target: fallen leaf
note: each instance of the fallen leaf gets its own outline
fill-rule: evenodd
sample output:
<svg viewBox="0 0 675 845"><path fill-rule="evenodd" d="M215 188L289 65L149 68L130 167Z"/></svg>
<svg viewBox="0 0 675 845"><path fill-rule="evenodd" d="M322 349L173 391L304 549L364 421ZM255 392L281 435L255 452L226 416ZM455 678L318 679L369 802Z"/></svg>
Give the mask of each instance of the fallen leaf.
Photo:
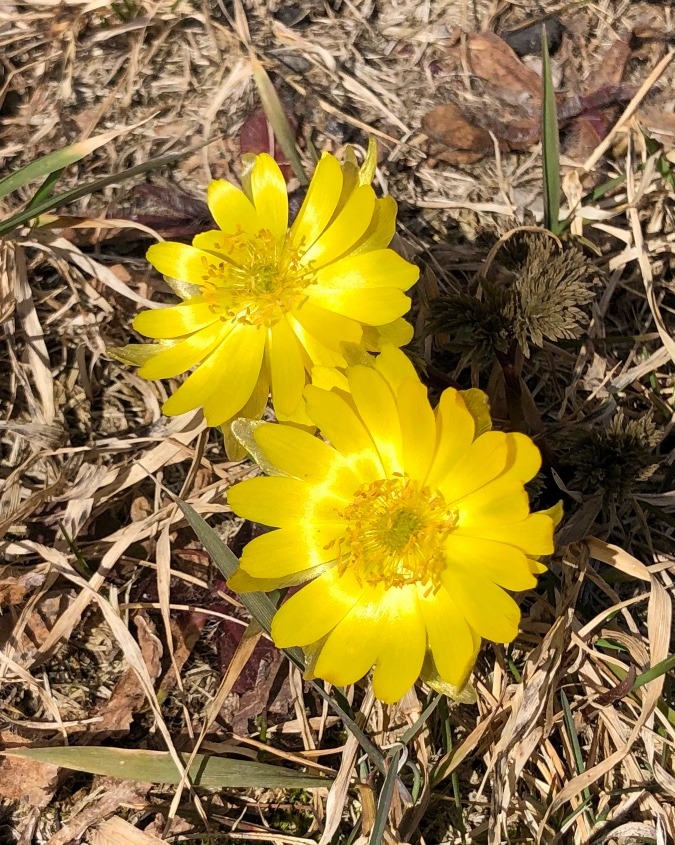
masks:
<svg viewBox="0 0 675 845"><path fill-rule="evenodd" d="M467 53L470 69L474 75L488 82L506 96L508 102L516 103L522 101L523 97L530 97L536 103L541 103L541 77L523 63L503 39L492 33L471 34L467 39Z"/></svg>
<svg viewBox="0 0 675 845"><path fill-rule="evenodd" d="M483 158L494 146L491 138L488 132L470 121L464 114L460 107L452 103L438 106L423 116L421 123L422 129L429 136L428 153L432 159L444 161L451 164L471 164Z"/></svg>
<svg viewBox="0 0 675 845"><path fill-rule="evenodd" d="M0 607L16 605L20 603L27 593L42 585L46 578L48 566L43 564L29 568L25 567L5 566L0 569Z"/></svg>
<svg viewBox="0 0 675 845"><path fill-rule="evenodd" d="M103 734L106 738L120 732L127 733L135 714L144 708L145 694L135 669L128 667L116 682L110 697L98 710L95 715L99 717L91 736L95 734L97 743L101 741ZM161 642L154 632L154 628L144 615L139 613L133 618L137 631L139 646L150 676L153 681L159 676L161 669L161 658L163 650Z"/></svg>
<svg viewBox="0 0 675 845"><path fill-rule="evenodd" d="M10 803L17 803L22 806L30 806L41 809L47 806L51 800L57 785L59 767L51 763L16 757L4 756L0 760L0 798ZM2 730L0 734L0 745L3 749L30 746L30 741L8 730Z"/></svg>
<svg viewBox="0 0 675 845"><path fill-rule="evenodd" d="M267 153L273 157L279 166L287 183L293 174L292 167L275 136L271 126L262 108L260 108L248 117L244 122L240 130L240 154L254 154ZM286 117L294 133L297 129L297 119L285 109Z"/></svg>

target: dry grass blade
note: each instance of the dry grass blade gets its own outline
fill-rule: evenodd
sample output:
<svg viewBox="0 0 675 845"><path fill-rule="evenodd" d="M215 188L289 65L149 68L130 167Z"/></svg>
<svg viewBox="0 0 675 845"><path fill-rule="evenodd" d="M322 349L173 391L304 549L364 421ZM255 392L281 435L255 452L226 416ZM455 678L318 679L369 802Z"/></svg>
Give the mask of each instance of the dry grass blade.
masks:
<svg viewBox="0 0 675 845"><path fill-rule="evenodd" d="M252 54L250 58L252 68L253 78L258 89L265 114L280 145L301 185L309 185L309 180L306 174L296 146L294 134L275 89L267 73L263 67Z"/></svg>
<svg viewBox="0 0 675 845"><path fill-rule="evenodd" d="M137 828L118 816L114 816L96 827L89 834L90 845L158 845L162 840Z"/></svg>
<svg viewBox="0 0 675 845"><path fill-rule="evenodd" d="M589 541L589 550L591 554L609 565L651 584L648 609L648 633L650 648L650 661L654 664L667 659L672 613L672 602L662 585L649 571L646 566L623 550L596 539ZM563 805L594 783L621 762L629 752L656 706L663 688L665 678L661 675L648 685L641 697L640 712L625 743L601 762L568 781L558 793L549 808L546 815L550 815Z"/></svg>
<svg viewBox="0 0 675 845"><path fill-rule="evenodd" d="M16 287L15 293L16 301L16 311L27 340L29 369L39 397L39 402L32 410L43 423L50 424L55 420L54 388L48 351L30 287L24 250L19 245L15 245Z"/></svg>

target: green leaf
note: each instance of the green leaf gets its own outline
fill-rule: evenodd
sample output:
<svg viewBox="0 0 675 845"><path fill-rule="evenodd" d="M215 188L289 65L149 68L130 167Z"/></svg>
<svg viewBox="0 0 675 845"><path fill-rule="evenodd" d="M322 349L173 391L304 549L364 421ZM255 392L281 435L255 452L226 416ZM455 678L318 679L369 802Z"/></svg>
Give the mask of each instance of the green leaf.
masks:
<svg viewBox="0 0 675 845"><path fill-rule="evenodd" d="M101 134L89 139L75 143L41 157L6 177L0 181L0 199L31 182L45 177L82 159L96 149L102 146L120 134L120 129Z"/></svg>
<svg viewBox="0 0 675 845"><path fill-rule="evenodd" d="M675 671L675 653L671 655L653 666L649 669L637 676L634 681L632 689L635 690L665 674Z"/></svg>
<svg viewBox="0 0 675 845"><path fill-rule="evenodd" d="M559 136L557 112L557 107L553 85L546 31L545 27L542 27L543 92L542 97L542 147L545 226L556 235L560 232L559 212L560 208L560 167Z"/></svg>
<svg viewBox="0 0 675 845"><path fill-rule="evenodd" d="M65 168L59 168L48 175L27 205L26 210L31 210L36 206L45 201L51 196L58 181Z"/></svg>
<svg viewBox="0 0 675 845"><path fill-rule="evenodd" d="M0 236L30 220L55 208L96 192L110 185L172 163L203 148L208 142L203 142L184 151L161 156L117 173L102 178L51 197L0 222Z"/></svg>
<svg viewBox="0 0 675 845"><path fill-rule="evenodd" d="M254 56L250 56L253 78L259 92L263 109L271 128L301 185L305 186L310 183L304 169L296 146L294 133L290 125L276 91L266 71Z"/></svg>
<svg viewBox="0 0 675 845"><path fill-rule="evenodd" d="M69 747L62 747L6 749L3 754L49 763L76 771L154 783L179 784L181 776L168 752L117 748L113 747ZM306 789L329 786L328 778L308 775L295 770L258 762L210 755L197 754L190 770L191 781L194 785L216 788L299 788ZM190 754L180 754L183 763L187 763Z"/></svg>

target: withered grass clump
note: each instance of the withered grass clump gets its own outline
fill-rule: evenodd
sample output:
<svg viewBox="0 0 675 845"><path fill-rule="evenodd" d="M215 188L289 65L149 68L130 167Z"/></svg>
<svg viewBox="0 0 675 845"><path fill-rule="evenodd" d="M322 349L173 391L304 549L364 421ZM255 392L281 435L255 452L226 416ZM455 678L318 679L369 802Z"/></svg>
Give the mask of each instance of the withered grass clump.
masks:
<svg viewBox="0 0 675 845"><path fill-rule="evenodd" d="M622 408L615 415L607 428L567 432L561 459L562 464L573 468L572 487L591 496L602 490L604 503L621 502L634 493L636 485L652 476L659 466L656 448L662 437L650 415L631 420Z"/></svg>
<svg viewBox="0 0 675 845"><path fill-rule="evenodd" d="M505 242L499 266L486 278L478 277L478 292L476 296L465 294L439 297L432 305L431 331L452 335L454 346L473 350L479 359L507 352L514 338L525 357L530 356L530 344L541 348L545 339L553 341L581 336L588 318L582 308L594 298L598 275L595 267L577 246L564 246L562 250L554 238L543 231L532 233L519 233Z"/></svg>

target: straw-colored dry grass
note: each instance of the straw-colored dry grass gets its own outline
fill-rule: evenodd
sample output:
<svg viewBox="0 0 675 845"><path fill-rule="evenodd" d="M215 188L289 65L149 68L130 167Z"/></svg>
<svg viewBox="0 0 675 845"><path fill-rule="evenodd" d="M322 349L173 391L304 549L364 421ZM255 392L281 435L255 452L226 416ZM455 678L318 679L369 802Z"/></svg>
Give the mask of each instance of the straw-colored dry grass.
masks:
<svg viewBox="0 0 675 845"><path fill-rule="evenodd" d="M196 148L185 157L145 178L109 187L60 211L74 217L55 226L19 230L0 243L1 405L0 584L0 705L3 746L79 745L231 753L325 771L335 779L332 790L190 789L80 774L12 756L0 759L1 841L22 843L147 843L169 841L369 842L383 780L355 740L284 658L255 633L172 500L178 494L239 550L246 539L224 502L227 487L253 470L249 463L227 463L217 433L207 431L198 414L165 420L159 408L171 386L145 382L106 355L106 347L126 343L137 308L171 298L142 257L150 237L137 226L103 219L155 214L157 225L190 225L195 215L169 211L131 185L148 180L174 197L173 185L200 198L209 179L237 175L240 128L258 106L248 50L265 64L299 125L299 145L308 164L310 143L333 151L375 135L382 149L378 183L400 203L400 248L424 268L413 309L419 335L413 351L436 390L450 379L489 390L498 421L508 418L500 372L448 347L446 336L422 336L435 297L470 292L495 240L516 225L542 223L540 151L492 154L473 165L452 166L428 160L421 118L455 91L490 114L504 107L463 72L438 73L448 47L464 32L508 29L531 13L558 12L569 29L554 68L570 91L598 68L611 41L632 27L638 34L624 78L639 88L673 45L675 14L670 4L608 0L579 4L475 0L348 0L297 2L14 2L0 6L0 157L4 174L72 141L130 128L63 174L59 189L93 180L165 153ZM595 244L599 285L578 340L545 343L524 362L523 385L532 398L525 417L550 459L549 471L532 492L545 507L562 496L566 510L559 551L537 591L521 597L527 612L519 640L509 648L485 646L475 672L476 703L439 702L407 745L382 841L428 843L619 843L675 841L675 696L672 678L663 675L633 690L635 678L672 654L673 542L673 280L675 232L673 135L667 131L674 104L675 63L667 59L612 130L608 141L573 163L596 184L621 174L628 178L614 193L573 212L572 232ZM366 732L381 749L390 749L420 717L427 701L419 688L387 711L361 687L348 694ZM600 439L578 440L584 431L604 432L620 408L626 422L651 418L656 430L633 466L640 443L628 440L608 458ZM663 157L649 157L640 127L653 124ZM1 201L4 218L32 196L26 189ZM573 204L581 181L567 168L566 189ZM612 497L619 467L620 495Z"/></svg>

